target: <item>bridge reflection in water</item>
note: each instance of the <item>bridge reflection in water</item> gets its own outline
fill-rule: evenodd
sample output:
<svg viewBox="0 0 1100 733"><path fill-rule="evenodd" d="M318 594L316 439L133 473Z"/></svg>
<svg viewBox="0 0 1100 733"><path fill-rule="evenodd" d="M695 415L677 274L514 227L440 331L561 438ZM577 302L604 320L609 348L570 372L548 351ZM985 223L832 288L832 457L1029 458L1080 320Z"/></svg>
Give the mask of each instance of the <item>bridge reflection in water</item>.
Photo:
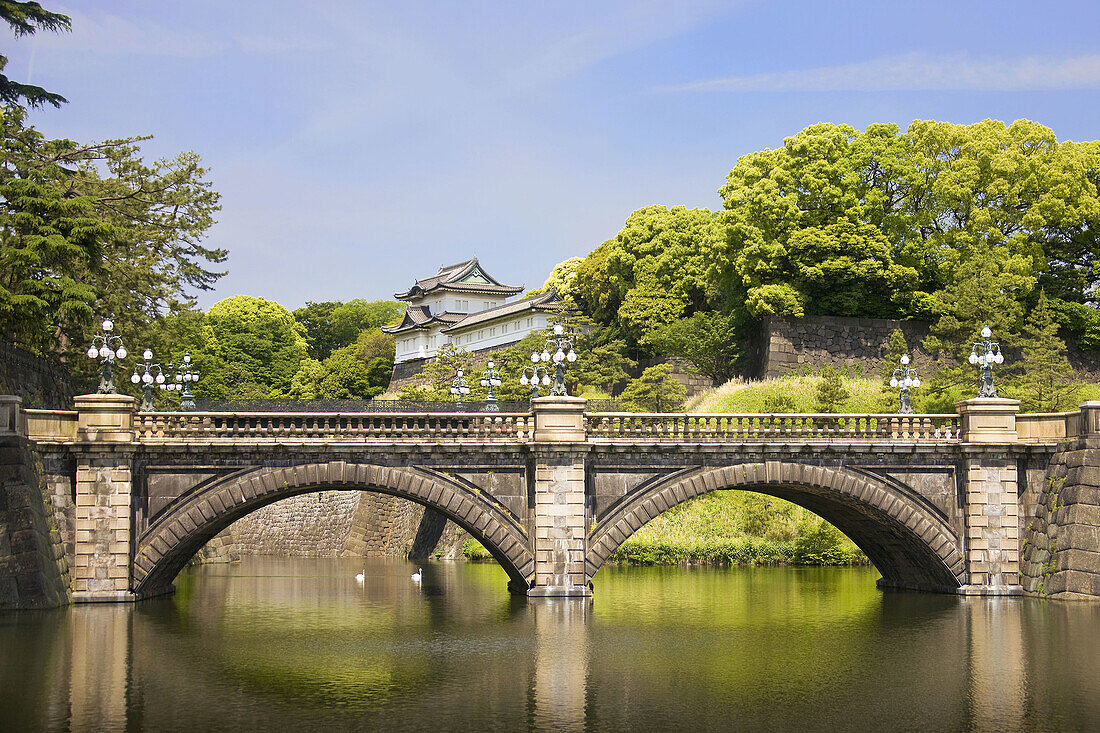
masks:
<svg viewBox="0 0 1100 733"><path fill-rule="evenodd" d="M1040 603L1029 599L879 593L868 569L608 569L599 597L526 600L504 594L498 567L457 564L429 564L421 587L408 582L409 565L395 561L371 562L363 586L353 581L360 562L257 559L235 566L188 569L176 597L139 604L88 604L67 611L0 616L0 649L4 649L0 727L5 730L395 730L770 729L774 730L895 728L948 730L1095 729L1100 722L1100 609L1089 605Z"/></svg>

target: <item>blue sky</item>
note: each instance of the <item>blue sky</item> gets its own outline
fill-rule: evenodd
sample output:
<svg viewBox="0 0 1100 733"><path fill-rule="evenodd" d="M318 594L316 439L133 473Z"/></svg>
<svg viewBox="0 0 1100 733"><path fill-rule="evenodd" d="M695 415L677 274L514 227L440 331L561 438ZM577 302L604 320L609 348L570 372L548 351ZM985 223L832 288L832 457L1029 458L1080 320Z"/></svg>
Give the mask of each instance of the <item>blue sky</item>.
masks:
<svg viewBox="0 0 1100 733"><path fill-rule="evenodd" d="M1050 126L1061 140L1100 139L1100 2L824 2L352 2L253 0L110 1L63 4L43 1L46 7L72 16L73 33L6 41L10 76L68 96L70 104L33 113L32 121L48 135L86 141L151 133L143 148L151 158L193 149L201 155L224 205L208 241L230 250L229 275L199 301L204 306L234 294L262 295L294 308L312 300L388 297L436 269L476 254L492 274L509 283L539 286L556 262L586 253L615 234L631 211L650 204L721 207L716 191L739 155L782 144L783 138L817 121L844 122L861 129L871 122L934 119L963 123L1028 118Z"/></svg>

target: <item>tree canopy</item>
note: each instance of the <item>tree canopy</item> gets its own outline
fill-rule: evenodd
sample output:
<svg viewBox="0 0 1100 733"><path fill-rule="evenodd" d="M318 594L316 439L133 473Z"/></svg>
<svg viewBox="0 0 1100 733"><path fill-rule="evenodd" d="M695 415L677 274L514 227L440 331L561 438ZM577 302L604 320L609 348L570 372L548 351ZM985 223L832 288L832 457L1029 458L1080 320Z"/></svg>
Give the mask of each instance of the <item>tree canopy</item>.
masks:
<svg viewBox="0 0 1100 733"><path fill-rule="evenodd" d="M44 10L38 2L22 2L15 0L0 0L0 18L8 24L16 37L31 35L41 30L57 32L69 31L71 27L71 19L65 15ZM57 108L68 101L62 96L33 85L20 83L8 78L3 72L9 60L5 55L0 55L0 103L7 105L18 105L24 103L32 107L37 107L47 103Z"/></svg>

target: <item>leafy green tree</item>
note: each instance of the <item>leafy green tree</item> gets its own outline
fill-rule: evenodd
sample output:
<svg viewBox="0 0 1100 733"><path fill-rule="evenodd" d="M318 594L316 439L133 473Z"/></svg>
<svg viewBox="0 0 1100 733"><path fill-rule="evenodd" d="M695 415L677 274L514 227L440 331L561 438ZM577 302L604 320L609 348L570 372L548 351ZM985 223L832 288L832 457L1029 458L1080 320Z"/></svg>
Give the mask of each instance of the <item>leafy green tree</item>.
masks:
<svg viewBox="0 0 1100 733"><path fill-rule="evenodd" d="M844 379L840 371L830 364L825 364L821 371L821 379L815 391L815 397L817 404L817 409L822 412L831 413L838 412L839 408L851 397L844 383Z"/></svg>
<svg viewBox="0 0 1100 733"><path fill-rule="evenodd" d="M482 390L471 372L474 357L465 349L449 343L438 350L436 356L424 366L417 385L402 388L400 396L404 399L448 400L453 398L449 391L458 372L462 370L471 392L465 399L475 400L480 399L478 395Z"/></svg>
<svg viewBox="0 0 1100 733"><path fill-rule="evenodd" d="M16 37L31 35L40 30L46 30L56 32L71 30L71 20L68 16L44 10L38 2L22 2L15 0L0 0L0 18L7 22ZM68 100L58 94L49 92L37 86L15 82L2 73L0 73L0 104L16 106L23 102L32 107L38 107L44 104L59 107ZM8 62L7 56L0 55L0 72L5 69Z"/></svg>
<svg viewBox="0 0 1100 733"><path fill-rule="evenodd" d="M934 295L932 309L936 316L930 336L924 340L924 348L936 358L937 371L927 382L929 396L941 399L941 410L947 407L942 401L949 397L965 396L970 385L976 384L977 372L967 361L974 343L979 340L981 329L988 324L996 339L1003 347L1017 343L1024 310L1023 300L1032 290L1036 278L1026 257L1009 255L1005 250L983 246L962 260L955 269L952 281Z"/></svg>
<svg viewBox="0 0 1100 733"><path fill-rule="evenodd" d="M551 272L544 284L539 288L528 291L527 295L541 294L553 289L562 299L572 304L576 302L572 295L579 267L585 258L572 257L556 265Z"/></svg>
<svg viewBox="0 0 1100 733"><path fill-rule="evenodd" d="M671 375L672 365L665 362L645 369L640 376L629 383L620 395L620 399L629 409L645 412L677 412L682 411L687 389Z"/></svg>
<svg viewBox="0 0 1100 733"><path fill-rule="evenodd" d="M293 379L307 353L303 328L283 306L263 298L246 296L233 296L217 302L207 311L201 334L201 344L196 360L203 375L198 384L201 396L224 398L242 396L230 376L235 373L247 373L252 383L266 396L278 397L290 393Z"/></svg>
<svg viewBox="0 0 1100 733"><path fill-rule="evenodd" d="M362 332L398 321L405 309L401 303L387 300L368 301L355 299L345 303L337 301L309 302L305 306L294 311L294 318L304 326L311 358L323 360L335 351L356 341Z"/></svg>
<svg viewBox="0 0 1100 733"><path fill-rule="evenodd" d="M353 344L334 351L323 363L325 372L318 389L319 396L336 399L369 399L383 392L386 387L372 384L371 373L365 363L356 356L357 346Z"/></svg>
<svg viewBox="0 0 1100 733"><path fill-rule="evenodd" d="M1036 305L1029 315L1023 330L1022 348L1022 358L1014 370L1018 374L1014 386L1014 391L1021 401L1022 410L1033 412L1054 412L1066 410L1074 406L1074 399L1079 387L1074 382L1072 369L1066 357L1066 344L1058 336L1059 328L1045 293L1041 291Z"/></svg>
<svg viewBox="0 0 1100 733"><path fill-rule="evenodd" d="M716 384L724 383L735 376L735 366L741 354L737 339L737 324L734 315L699 312L685 319L679 319L658 328L650 341L661 353L686 359L700 373L708 377Z"/></svg>
<svg viewBox="0 0 1100 733"><path fill-rule="evenodd" d="M395 356L395 337L377 329L368 329L361 332L356 342L357 346L357 356L366 364L380 358L388 361L391 370Z"/></svg>
<svg viewBox="0 0 1100 733"><path fill-rule="evenodd" d="M193 307L195 291L208 290L222 274L207 267L225 260L226 251L204 247L201 243L218 207L218 196L204 179L206 172L192 152L146 165L134 138L82 146L67 140L48 140L24 123L25 113L17 106L0 109L0 266L0 328L10 340L37 351L63 356L82 349L95 315L112 317L121 332L141 338L158 318Z"/></svg>
<svg viewBox="0 0 1100 733"><path fill-rule="evenodd" d="M708 256L725 241L721 215L706 210L677 207L650 206L632 213L615 239L607 241L577 266L572 293L581 311L601 323L617 325L632 343L641 342L658 326L708 306Z"/></svg>

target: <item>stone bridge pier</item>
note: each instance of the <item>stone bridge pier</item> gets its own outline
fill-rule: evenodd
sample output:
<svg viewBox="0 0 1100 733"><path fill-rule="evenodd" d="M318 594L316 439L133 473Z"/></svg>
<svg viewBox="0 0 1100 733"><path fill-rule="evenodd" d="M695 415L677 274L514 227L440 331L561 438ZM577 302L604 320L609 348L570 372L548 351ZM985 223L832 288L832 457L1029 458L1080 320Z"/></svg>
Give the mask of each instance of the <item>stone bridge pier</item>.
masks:
<svg viewBox="0 0 1100 733"><path fill-rule="evenodd" d="M141 413L127 395L85 395L72 411L21 410L16 399L0 402L4 454L38 462L68 563L71 596L77 602L131 601L171 591L172 581L195 552L233 521L273 501L320 490L376 491L408 499L439 511L478 539L508 573L510 590L530 596L584 596L592 594L594 575L632 533L666 510L712 490L750 490L794 501L827 519L860 546L882 574L881 587L981 595L1006 595L1055 589L1083 597L1100 595L1100 427L1100 403L1085 403L1078 412L1021 416L1013 399L974 399L958 403L956 413L941 415L699 415L589 413L583 398L536 398L528 414L412 414Z"/></svg>

